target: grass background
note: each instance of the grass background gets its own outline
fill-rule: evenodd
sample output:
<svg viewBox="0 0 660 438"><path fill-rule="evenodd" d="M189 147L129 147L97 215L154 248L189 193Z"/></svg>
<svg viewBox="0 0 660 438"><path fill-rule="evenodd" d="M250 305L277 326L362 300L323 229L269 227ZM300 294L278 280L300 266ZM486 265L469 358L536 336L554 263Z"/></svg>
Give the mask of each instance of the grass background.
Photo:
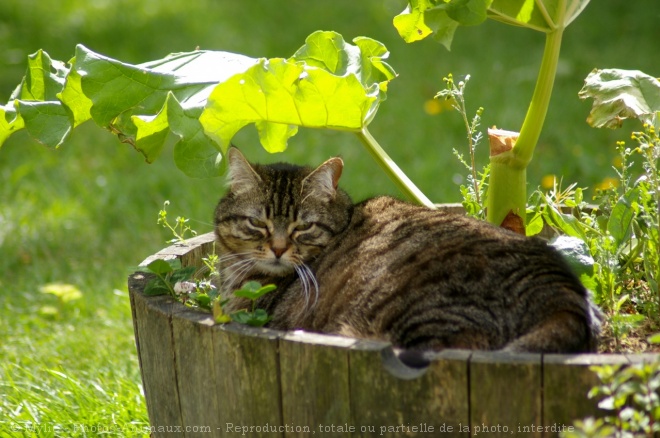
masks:
<svg viewBox="0 0 660 438"><path fill-rule="evenodd" d="M211 231L212 211L223 190L222 179L200 180L188 178L174 168L169 151L154 165L145 165L141 156L106 132L88 123L77 129L70 142L55 152L35 143L23 132L13 135L0 151L0 436L95 436L100 427L111 436L141 436L148 421L141 391L125 278L142 259L163 247L170 236L156 225L157 214L164 200L171 200L170 215L189 216L191 226L200 232ZM403 0L320 1L224 0L62 0L54 3L37 0L2 0L0 6L0 100L5 101L24 73L26 55L42 48L56 59L69 60L77 43L127 62L138 63L162 57L169 53L199 48L238 52L257 57L288 57L317 29L338 31L348 40L363 34L379 40L391 50L390 63L399 74L370 129L387 151L434 202L454 202L460 199L457 185L464 173L451 153L453 147L465 152L464 132L459 116L451 110L429 115L424 106L443 85L442 77L451 71L456 78L471 74L467 95L469 109L484 106L483 125L517 130L522 123L535 81L543 47L543 35L494 23L458 30L451 53L431 40L406 46L391 25L391 18L403 9ZM660 40L660 9L654 0L639 0L625 4L619 0L595 0L566 32L553 99L534 162L529 169L530 190L539 185L544 175L563 175L564 181L592 187L610 175L615 141L628 138L632 124L619 131L595 131L584 122L591 103L578 101L577 94L587 74L595 67L639 69L658 77L657 45ZM235 141L253 161L285 161L314 164L339 153L347 162L342 184L356 199L382 193L398 194L352 134L304 130L294 137L287 152L271 157L261 150L251 127L238 134ZM41 292L42 286L52 283L72 284L83 295L71 300ZM487 163L486 147L478 151L480 163Z"/></svg>

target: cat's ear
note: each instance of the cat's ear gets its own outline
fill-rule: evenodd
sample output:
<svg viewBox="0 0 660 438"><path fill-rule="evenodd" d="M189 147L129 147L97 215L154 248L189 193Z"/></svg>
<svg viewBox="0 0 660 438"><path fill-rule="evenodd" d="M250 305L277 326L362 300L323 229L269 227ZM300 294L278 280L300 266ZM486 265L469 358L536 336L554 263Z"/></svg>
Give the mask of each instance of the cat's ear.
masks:
<svg viewBox="0 0 660 438"><path fill-rule="evenodd" d="M336 191L339 179L342 173L343 167L343 162L341 158L336 157L328 160L322 164L305 178L302 183L302 188L304 199L308 196L330 199L334 198Z"/></svg>
<svg viewBox="0 0 660 438"><path fill-rule="evenodd" d="M261 178L254 170L240 151L236 147L231 147L228 151L226 155L228 162L228 185L233 193L239 194L253 188L261 182Z"/></svg>

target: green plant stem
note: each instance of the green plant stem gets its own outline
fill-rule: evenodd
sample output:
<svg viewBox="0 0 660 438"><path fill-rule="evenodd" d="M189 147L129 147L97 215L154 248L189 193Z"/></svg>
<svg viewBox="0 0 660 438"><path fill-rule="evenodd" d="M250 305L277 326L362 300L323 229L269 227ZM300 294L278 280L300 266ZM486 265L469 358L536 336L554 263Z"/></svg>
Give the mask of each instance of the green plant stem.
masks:
<svg viewBox="0 0 660 438"><path fill-rule="evenodd" d="M360 131L356 132L356 134L379 165L405 195L410 199L417 203L432 209L437 208L406 175L389 156L365 127Z"/></svg>
<svg viewBox="0 0 660 438"><path fill-rule="evenodd" d="M535 90L518 138L512 150L495 156L491 156L491 171L488 190L487 209L487 220L499 226L510 211L521 217L524 224L527 197L526 188L526 168L533 156L535 148L539 138L547 112L555 78L564 28L560 27L555 30L546 34L546 43Z"/></svg>
<svg viewBox="0 0 660 438"><path fill-rule="evenodd" d="M546 34L546 39L544 52L537 81L531 103L520 131L520 135L515 145L513 150L520 163L526 166L531 160L537 143L540 136L551 98L559 57L564 28L559 28L556 30Z"/></svg>
<svg viewBox="0 0 660 438"><path fill-rule="evenodd" d="M526 167L512 166L507 158L512 154L508 152L492 157L491 156L489 183L487 201L487 220L493 224L501 225L507 215L512 212L525 220L525 215L527 198L526 187Z"/></svg>

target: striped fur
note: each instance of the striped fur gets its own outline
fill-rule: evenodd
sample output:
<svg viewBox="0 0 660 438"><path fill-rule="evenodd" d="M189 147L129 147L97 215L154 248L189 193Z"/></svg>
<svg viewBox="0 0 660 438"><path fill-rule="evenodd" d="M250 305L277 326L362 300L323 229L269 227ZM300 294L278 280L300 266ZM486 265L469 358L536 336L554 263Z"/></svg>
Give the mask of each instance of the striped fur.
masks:
<svg viewBox="0 0 660 438"><path fill-rule="evenodd" d="M228 153L230 171L229 190L216 209L216 234L220 249L223 293L230 299L232 290L249 280L278 284L278 290L261 298L258 305L274 317L269 326L283 330L298 329L391 341L395 346L411 349L431 349L458 348L542 352L582 352L595 350L598 327L597 311L590 302L586 291L558 253L538 239L525 238L477 220L409 204L389 197L378 197L355 205L337 185L342 167L341 159L334 158L313 169L281 164L268 166L250 165L235 148ZM230 310L248 307L243 299L231 298Z"/></svg>

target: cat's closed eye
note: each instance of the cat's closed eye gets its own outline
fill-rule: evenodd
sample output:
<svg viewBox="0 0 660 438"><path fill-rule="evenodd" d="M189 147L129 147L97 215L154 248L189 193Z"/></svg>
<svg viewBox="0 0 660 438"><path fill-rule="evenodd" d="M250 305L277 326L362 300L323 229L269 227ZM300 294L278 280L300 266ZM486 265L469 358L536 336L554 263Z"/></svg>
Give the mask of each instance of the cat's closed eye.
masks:
<svg viewBox="0 0 660 438"><path fill-rule="evenodd" d="M312 223L301 223L297 225L296 225L294 229L296 231L300 232L310 230L314 224Z"/></svg>
<svg viewBox="0 0 660 438"><path fill-rule="evenodd" d="M263 221L259 219L253 217L249 217L248 220L249 224L253 227L261 229L267 229L267 224Z"/></svg>

